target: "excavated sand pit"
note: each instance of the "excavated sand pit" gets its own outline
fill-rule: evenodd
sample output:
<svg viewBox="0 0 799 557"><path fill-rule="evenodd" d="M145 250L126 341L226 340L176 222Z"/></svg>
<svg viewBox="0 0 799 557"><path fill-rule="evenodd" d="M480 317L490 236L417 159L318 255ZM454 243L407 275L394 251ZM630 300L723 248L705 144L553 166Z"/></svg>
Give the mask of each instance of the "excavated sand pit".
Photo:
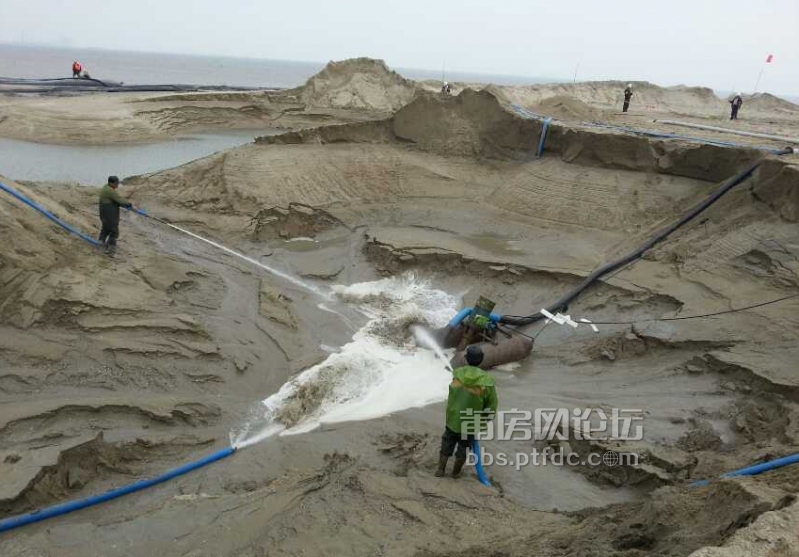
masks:
<svg viewBox="0 0 799 557"><path fill-rule="evenodd" d="M117 487L182 463L277 424L298 435L274 435L216 464L145 492L2 535L3 555L394 555L790 555L796 546L798 467L691 488L690 482L799 450L796 300L708 319L652 322L646 319L726 311L798 292L799 160L770 156L751 178L635 264L588 290L568 311L596 322L637 322L575 329L551 324L539 334L530 359L495 371L501 409L567 408L640 409L645 438L624 443L574 439L552 444L584 455L612 450L639 453L640 465L485 467L495 487L480 486L470 469L462 480L433 478L449 373L431 351L414 348L410 323L438 326L481 293L495 300L500 314L528 315L549 304L604 262L626 253L712 192L717 184L760 156L760 151L641 137L559 122L550 127L544 158L535 158L542 123L523 118L490 88L446 98L422 92L405 99L405 82L391 79L394 103L379 119L289 132L125 183L148 212L241 252L276 272L248 263L138 215L123 216L120 255L108 260L7 196L0 197L4 245L0 252L0 467L0 517ZM71 186L19 184L3 180L84 231L94 231L94 192ZM530 452L540 441L484 441L488 452ZM354 103L371 89L358 81L347 95L319 94L325 105ZM584 106L552 96L549 106L582 115ZM336 76L322 74L314 91L329 83L346 90ZM534 336L544 323L524 329Z"/></svg>

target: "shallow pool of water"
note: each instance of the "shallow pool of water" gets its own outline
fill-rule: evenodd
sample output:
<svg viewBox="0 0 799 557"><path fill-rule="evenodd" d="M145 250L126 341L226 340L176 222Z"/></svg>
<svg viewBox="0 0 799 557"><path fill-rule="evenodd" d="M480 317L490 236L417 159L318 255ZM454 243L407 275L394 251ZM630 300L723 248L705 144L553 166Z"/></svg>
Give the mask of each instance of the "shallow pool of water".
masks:
<svg viewBox="0 0 799 557"><path fill-rule="evenodd" d="M100 185L105 183L109 174L123 177L153 172L181 165L216 152L251 142L256 136L277 133L273 130L249 130L210 134L197 134L154 143L126 145L90 146L72 146L44 144L0 138L0 174L14 180L76 182L86 185Z"/></svg>

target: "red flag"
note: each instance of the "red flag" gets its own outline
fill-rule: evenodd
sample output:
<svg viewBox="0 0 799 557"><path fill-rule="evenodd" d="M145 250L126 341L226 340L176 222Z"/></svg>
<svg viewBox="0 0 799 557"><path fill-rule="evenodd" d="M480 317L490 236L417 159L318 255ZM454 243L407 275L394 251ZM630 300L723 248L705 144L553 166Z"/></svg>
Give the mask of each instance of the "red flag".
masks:
<svg viewBox="0 0 799 557"><path fill-rule="evenodd" d="M771 63L773 59L773 54L768 54L767 58L766 59L765 63Z"/></svg>

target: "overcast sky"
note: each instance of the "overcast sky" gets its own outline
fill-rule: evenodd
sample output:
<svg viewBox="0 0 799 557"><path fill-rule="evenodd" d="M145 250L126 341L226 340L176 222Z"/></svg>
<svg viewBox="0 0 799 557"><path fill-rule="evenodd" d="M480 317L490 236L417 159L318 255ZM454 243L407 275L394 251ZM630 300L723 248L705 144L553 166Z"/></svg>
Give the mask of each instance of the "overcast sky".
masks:
<svg viewBox="0 0 799 557"><path fill-rule="evenodd" d="M760 89L782 94L799 94L799 0L459 0L60 0L0 0L0 42L41 42L69 46L315 61L367 56L385 59L390 66L440 70L443 63L451 70L570 79L579 63L578 79L648 80L663 85L705 85L718 89L751 91L767 54L774 53L774 62L766 67Z"/></svg>

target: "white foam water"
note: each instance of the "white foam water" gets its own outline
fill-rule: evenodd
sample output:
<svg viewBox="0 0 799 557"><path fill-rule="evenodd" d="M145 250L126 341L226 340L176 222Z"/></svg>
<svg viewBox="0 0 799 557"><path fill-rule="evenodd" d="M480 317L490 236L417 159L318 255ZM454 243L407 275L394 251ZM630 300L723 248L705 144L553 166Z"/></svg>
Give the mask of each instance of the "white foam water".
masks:
<svg viewBox="0 0 799 557"><path fill-rule="evenodd" d="M406 331L405 322L416 320L430 327L444 326L458 308L460 299L434 288L411 273L402 276L347 286L334 286L333 291L340 300L354 305L370 319L355 333L351 341L320 363L304 371L287 383L276 393L262 401L262 410L239 432L232 436L232 446L239 448L251 445L276 434L289 435L311 431L322 424L371 419L444 400L451 377L447 356L433 341L430 349L419 347L407 333L404 339L392 338ZM319 399L312 401L307 412L286 429L277 419L302 391L319 393Z"/></svg>

